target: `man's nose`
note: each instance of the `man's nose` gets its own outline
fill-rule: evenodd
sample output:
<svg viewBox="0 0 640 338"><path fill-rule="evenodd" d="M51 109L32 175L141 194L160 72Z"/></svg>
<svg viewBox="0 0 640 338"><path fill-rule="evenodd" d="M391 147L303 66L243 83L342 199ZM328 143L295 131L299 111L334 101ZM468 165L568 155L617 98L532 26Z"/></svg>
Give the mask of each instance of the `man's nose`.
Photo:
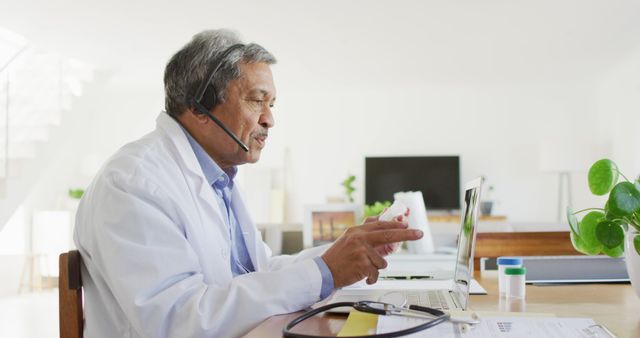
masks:
<svg viewBox="0 0 640 338"><path fill-rule="evenodd" d="M271 128L275 125L275 121L271 110L271 107L268 106L264 108L263 112L260 117L259 123L262 127L267 128Z"/></svg>

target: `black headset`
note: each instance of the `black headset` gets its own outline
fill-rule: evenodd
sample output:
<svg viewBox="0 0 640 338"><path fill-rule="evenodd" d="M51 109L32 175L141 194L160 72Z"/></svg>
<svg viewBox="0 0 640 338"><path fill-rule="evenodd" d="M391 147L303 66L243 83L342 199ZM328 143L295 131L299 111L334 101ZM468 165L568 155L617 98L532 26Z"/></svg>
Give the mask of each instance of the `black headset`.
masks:
<svg viewBox="0 0 640 338"><path fill-rule="evenodd" d="M211 71L200 86L192 102L192 106L196 109L196 113L204 114L210 118L215 123L241 147L246 153L250 149L218 119L209 112L218 102L217 92L215 86L214 88L213 80L219 70L222 66L226 59L231 53L244 47L244 44L234 44L226 49L222 54L211 63L210 67Z"/></svg>

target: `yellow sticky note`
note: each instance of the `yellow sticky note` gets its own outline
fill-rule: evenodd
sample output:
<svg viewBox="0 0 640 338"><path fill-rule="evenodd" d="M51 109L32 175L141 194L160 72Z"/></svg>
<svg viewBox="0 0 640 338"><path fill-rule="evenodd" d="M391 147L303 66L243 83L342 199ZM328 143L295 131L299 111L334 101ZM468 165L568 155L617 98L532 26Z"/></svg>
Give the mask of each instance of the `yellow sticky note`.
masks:
<svg viewBox="0 0 640 338"><path fill-rule="evenodd" d="M347 320L340 331L337 336L340 337L358 336L365 335L375 334L377 326L378 315L356 311L351 311Z"/></svg>

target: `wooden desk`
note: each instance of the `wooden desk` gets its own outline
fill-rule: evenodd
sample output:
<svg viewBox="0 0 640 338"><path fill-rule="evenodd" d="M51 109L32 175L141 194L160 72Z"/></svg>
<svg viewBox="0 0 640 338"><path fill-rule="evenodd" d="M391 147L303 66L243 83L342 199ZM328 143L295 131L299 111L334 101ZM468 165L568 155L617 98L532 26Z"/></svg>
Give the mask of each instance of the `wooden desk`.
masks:
<svg viewBox="0 0 640 338"><path fill-rule="evenodd" d="M489 295L472 295L470 301L471 309L479 311L499 311L501 307L524 307L524 312L553 313L560 317L589 317L594 319L597 323L605 325L621 338L630 337L640 337L640 300L635 294L630 284L600 284L541 286L526 285L526 302L519 304L515 302L500 304L500 300L497 290L497 272L482 272L478 280L489 293ZM309 334L330 335L336 335L346 320L346 316L328 315L322 315L308 320L299 325L295 330ZM282 328L300 313L270 317L244 337L262 338L267 337L281 337Z"/></svg>

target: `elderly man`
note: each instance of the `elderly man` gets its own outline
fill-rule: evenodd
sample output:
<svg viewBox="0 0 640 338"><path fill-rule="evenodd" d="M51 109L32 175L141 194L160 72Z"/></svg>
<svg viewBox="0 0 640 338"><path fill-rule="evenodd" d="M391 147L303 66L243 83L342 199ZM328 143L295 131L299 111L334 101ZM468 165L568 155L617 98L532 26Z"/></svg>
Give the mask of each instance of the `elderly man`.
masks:
<svg viewBox="0 0 640 338"><path fill-rule="evenodd" d="M155 131L124 147L108 160L86 192L78 211L75 238L84 262L82 273L85 293L85 337L232 337L241 335L269 316L303 309L329 295L332 290L366 278L370 284L376 281L379 269L387 266L383 256L389 253L394 243L421 238L421 232L407 229L404 222L379 222L373 218L363 225L349 229L330 246L306 250L297 255L273 257L260 238L233 180L239 165L257 162L274 122L272 111L276 95L270 67L276 59L261 46L254 44L243 45L232 32L222 30L201 32L172 57L165 70L166 112L159 113Z"/></svg>

